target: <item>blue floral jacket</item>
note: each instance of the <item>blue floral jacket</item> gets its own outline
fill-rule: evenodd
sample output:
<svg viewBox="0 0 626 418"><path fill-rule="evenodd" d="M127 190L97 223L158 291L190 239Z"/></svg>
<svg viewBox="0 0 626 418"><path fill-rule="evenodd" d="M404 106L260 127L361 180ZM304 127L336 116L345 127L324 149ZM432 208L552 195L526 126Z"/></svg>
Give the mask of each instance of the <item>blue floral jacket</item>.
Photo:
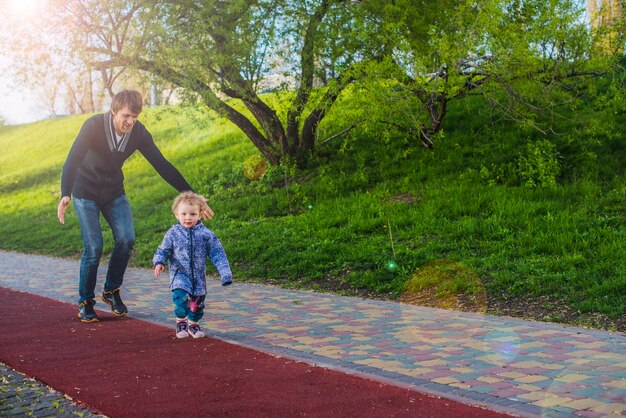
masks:
<svg viewBox="0 0 626 418"><path fill-rule="evenodd" d="M222 244L215 234L200 222L190 229L186 228L177 222L166 233L161 244L157 249L153 258L153 265L164 264L169 260L170 282L170 289L182 289L194 296L206 295L206 258L209 257L220 275L222 285L227 285L233 282L231 269Z"/></svg>

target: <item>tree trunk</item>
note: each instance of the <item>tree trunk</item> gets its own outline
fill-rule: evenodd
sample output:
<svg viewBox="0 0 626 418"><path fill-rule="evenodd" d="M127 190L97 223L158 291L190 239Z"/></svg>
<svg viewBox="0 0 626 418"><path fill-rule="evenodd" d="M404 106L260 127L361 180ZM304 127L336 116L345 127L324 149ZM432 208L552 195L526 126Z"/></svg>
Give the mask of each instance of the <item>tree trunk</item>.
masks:
<svg viewBox="0 0 626 418"><path fill-rule="evenodd" d="M276 150L272 143L251 123L249 119L231 107L226 104L221 102L218 106L214 106L212 102L205 101L208 107L216 111L220 114L228 119L241 129L256 147L264 156L271 165L278 165L281 160L281 155Z"/></svg>
<svg viewBox="0 0 626 418"><path fill-rule="evenodd" d="M311 129L315 129L321 118L316 121L316 116L308 123L307 132L307 138L300 141L299 129L303 111L309 99L313 84L315 62L314 49L318 26L325 15L329 7L329 2L324 0L312 16L309 21L304 38L303 47L301 53L301 76L300 85L295 100L288 112L287 118L286 139L286 152L290 155L295 155L298 146L300 142L310 144L307 146L312 146L314 140Z"/></svg>
<svg viewBox="0 0 626 418"><path fill-rule="evenodd" d="M300 145L302 148L308 151L313 151L315 148L315 139L317 128L319 124L325 116L327 111L335 102L344 88L355 80L352 74L354 69L352 68L346 71L348 75L335 80L331 81L323 98L322 99L318 108L312 111L305 121L302 130Z"/></svg>
<svg viewBox="0 0 626 418"><path fill-rule="evenodd" d="M93 99L93 83L91 73L88 69L88 79L84 83L83 92L83 96L81 100L81 109L83 113L92 113L95 111L95 107Z"/></svg>
<svg viewBox="0 0 626 418"><path fill-rule="evenodd" d="M255 96L254 100L243 100L244 103L259 123L265 133L265 137L270 144L270 149L266 150L273 154L280 161L286 155L285 151L286 137L283 126L274 110L265 104L262 100Z"/></svg>

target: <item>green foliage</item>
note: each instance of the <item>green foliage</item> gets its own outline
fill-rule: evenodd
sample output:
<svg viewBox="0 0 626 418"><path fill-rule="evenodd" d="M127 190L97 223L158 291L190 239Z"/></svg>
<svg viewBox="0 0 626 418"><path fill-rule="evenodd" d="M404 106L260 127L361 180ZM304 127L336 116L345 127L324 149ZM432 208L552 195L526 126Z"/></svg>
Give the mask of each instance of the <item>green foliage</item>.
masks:
<svg viewBox="0 0 626 418"><path fill-rule="evenodd" d="M546 140L541 140L536 142L530 142L523 148L514 161L498 164L493 164L489 167L482 165L477 176L488 185L504 185L532 187L549 188L556 188L560 170L559 155L555 145L551 142Z"/></svg>
<svg viewBox="0 0 626 418"><path fill-rule="evenodd" d="M625 288L626 174L623 163L626 153L623 128L626 112L610 113L595 110L616 100L610 83L597 86L598 94L554 125L556 134L550 135L504 120L494 119L494 112L478 97L468 97L449 109L451 119L434 150L423 150L399 132L362 125L322 143L353 124L345 116L361 111L350 106L360 99L346 97L321 125L319 151L304 170L287 161L269 168L264 176L253 182L244 175L244 162L257 149L231 124L211 113L185 107L148 109L140 118L150 129L165 156L176 165L198 191L207 196L216 216L209 224L223 242L238 280L251 280L319 290L398 298L416 269L434 260L454 260L475 273L482 283L470 289L452 280L448 292L484 289L490 300L556 300L580 317L622 318L626 311ZM58 119L0 130L2 199L0 205L1 249L79 257L82 248L77 219L70 207L63 227L56 220L61 166L84 117ZM159 179L146 161L137 154L125 164L126 188L135 215L137 241L131 264L150 268L151 255L174 220L169 208L176 191ZM105 252L111 252L112 239L106 232Z"/></svg>
<svg viewBox="0 0 626 418"><path fill-rule="evenodd" d="M539 187L552 188L556 187L557 179L560 169L558 159L558 155L555 145L545 139L538 142L529 143L526 148L526 153L517 158L517 172L522 184L528 187Z"/></svg>
<svg viewBox="0 0 626 418"><path fill-rule="evenodd" d="M583 3L568 0L528 1L493 0L477 2L473 0L398 0L390 3L373 0L343 2L250 0L144 3L121 7L119 0L86 0L51 6L44 27L63 39L44 40L55 49L43 52L26 41L28 33L18 33L5 44L12 45L26 79L40 80L41 70L49 79L50 59L64 59L63 50L89 67L102 68L117 91L121 73L148 74L152 83L172 86L187 102L203 104L237 125L272 166L286 158L295 159L304 168L319 144L321 124L331 111L343 112L348 108L335 106L336 101L354 100L359 105L346 121L333 120L348 129L372 130L385 138L398 137L430 147L444 136L443 125L451 102L475 93L485 96L499 118L506 118L549 132L561 107L579 99L587 80L585 76L610 70L615 58L594 53L594 36L586 23ZM260 92L283 92L279 102L264 99ZM112 44L108 39L124 39L123 45ZM56 82L68 78L51 76ZM85 15L85 8L96 12ZM345 90L353 84L352 93Z"/></svg>

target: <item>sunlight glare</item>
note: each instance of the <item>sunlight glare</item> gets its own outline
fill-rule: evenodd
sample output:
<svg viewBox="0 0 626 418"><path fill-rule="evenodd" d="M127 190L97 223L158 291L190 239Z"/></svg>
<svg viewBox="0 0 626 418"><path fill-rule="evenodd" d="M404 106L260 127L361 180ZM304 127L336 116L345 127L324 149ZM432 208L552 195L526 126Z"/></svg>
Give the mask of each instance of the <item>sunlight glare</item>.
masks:
<svg viewBox="0 0 626 418"><path fill-rule="evenodd" d="M33 15L41 5L41 0L8 0L9 10L15 15L21 17L27 17Z"/></svg>

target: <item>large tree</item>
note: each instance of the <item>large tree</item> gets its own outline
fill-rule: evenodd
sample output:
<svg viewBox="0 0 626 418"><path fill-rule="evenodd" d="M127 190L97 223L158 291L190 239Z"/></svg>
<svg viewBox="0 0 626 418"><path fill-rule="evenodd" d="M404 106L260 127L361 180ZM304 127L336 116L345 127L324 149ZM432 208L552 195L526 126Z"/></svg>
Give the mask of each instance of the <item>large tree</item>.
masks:
<svg viewBox="0 0 626 418"><path fill-rule="evenodd" d="M243 131L270 163L277 164L286 157L299 158L314 149L317 127L341 92L352 79L358 62L368 58L354 43L351 33L351 8L357 7L352 1L312 0L208 0L204 1L180 0L153 2L138 0L127 2L112 0L75 0L62 3L69 18L70 28L75 37L87 36L80 49L81 56L91 56L92 64L103 71L113 68L130 66L153 74L184 89L211 109L226 117ZM289 92L281 96L284 102L274 108L261 97L260 90L264 87L276 90L286 88ZM283 85L267 85L270 76L284 81ZM285 114L279 114L278 108L287 109Z"/></svg>

